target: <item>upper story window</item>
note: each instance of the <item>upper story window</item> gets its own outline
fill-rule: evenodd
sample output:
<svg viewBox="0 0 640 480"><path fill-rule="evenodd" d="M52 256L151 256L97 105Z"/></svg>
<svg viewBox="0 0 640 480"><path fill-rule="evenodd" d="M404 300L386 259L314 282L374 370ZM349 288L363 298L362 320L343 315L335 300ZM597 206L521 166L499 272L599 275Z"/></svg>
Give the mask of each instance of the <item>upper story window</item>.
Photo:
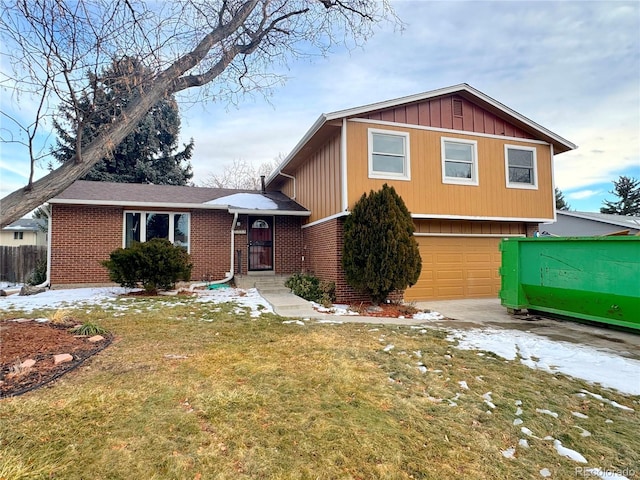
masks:
<svg viewBox="0 0 640 480"><path fill-rule="evenodd" d="M447 183L473 185L478 185L477 145L476 141L458 139L456 138L443 138L441 140L442 172L443 183Z"/></svg>
<svg viewBox="0 0 640 480"><path fill-rule="evenodd" d="M14 232L14 240L23 240L24 236L24 232Z"/></svg>
<svg viewBox="0 0 640 480"><path fill-rule="evenodd" d="M369 129L369 178L376 178L410 180L409 135L407 132L398 132L385 130Z"/></svg>
<svg viewBox="0 0 640 480"><path fill-rule="evenodd" d="M512 188L537 189L537 170L536 149L532 147L505 145L505 159L506 181L507 187Z"/></svg>
<svg viewBox="0 0 640 480"><path fill-rule="evenodd" d="M156 238L166 238L175 245L183 247L189 251L190 213L150 212L125 212L124 239L124 247L129 247L135 242L144 242Z"/></svg>

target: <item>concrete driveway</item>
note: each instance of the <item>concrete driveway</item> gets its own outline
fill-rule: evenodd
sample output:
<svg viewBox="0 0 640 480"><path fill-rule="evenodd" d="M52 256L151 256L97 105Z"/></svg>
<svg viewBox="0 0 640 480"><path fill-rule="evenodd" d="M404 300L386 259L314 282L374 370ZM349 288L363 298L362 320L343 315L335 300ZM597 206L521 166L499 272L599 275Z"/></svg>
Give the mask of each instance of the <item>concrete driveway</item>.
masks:
<svg viewBox="0 0 640 480"><path fill-rule="evenodd" d="M497 298L416 302L416 307L422 310L437 311L447 318L443 320L416 321L412 319L357 316L339 316L322 314L314 310L310 303L292 294L288 289L275 292L260 290L260 294L270 303L276 313L285 317L302 318L311 318L323 321L336 321L354 323L409 325L423 324L438 327L465 328L482 328L487 327L526 331L547 337L554 340L561 340L611 350L625 357L640 360L640 332L636 333L612 329L605 325L585 324L574 321L562 320L534 315L510 315Z"/></svg>
<svg viewBox="0 0 640 480"><path fill-rule="evenodd" d="M471 299L417 302L415 307L439 312L447 318L444 320L430 323L457 328L474 328L491 327L527 331L553 339L610 349L626 357L640 360L640 332L636 333L614 329L604 325L589 324L572 321L527 314L517 315L510 315L497 298L489 299Z"/></svg>

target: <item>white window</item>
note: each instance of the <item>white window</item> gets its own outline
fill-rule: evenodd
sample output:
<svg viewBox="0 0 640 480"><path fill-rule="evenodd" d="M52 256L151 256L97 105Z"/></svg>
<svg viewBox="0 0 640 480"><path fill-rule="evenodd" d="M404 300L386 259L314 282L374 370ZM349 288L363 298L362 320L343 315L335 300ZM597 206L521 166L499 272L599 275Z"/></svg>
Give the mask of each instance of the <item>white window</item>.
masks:
<svg viewBox="0 0 640 480"><path fill-rule="evenodd" d="M23 240L24 236L23 237L24 232L14 232L14 240Z"/></svg>
<svg viewBox="0 0 640 480"><path fill-rule="evenodd" d="M536 149L532 147L505 145L505 158L506 184L508 188L537 189L537 168Z"/></svg>
<svg viewBox="0 0 640 480"><path fill-rule="evenodd" d="M441 140L442 174L443 183L461 184L468 185L478 185L477 145L476 141L465 140L453 138L443 138Z"/></svg>
<svg viewBox="0 0 640 480"><path fill-rule="evenodd" d="M125 212L124 229L124 248L129 247L135 242L144 242L156 238L166 238L175 245L183 247L188 251L189 247L190 213L152 212Z"/></svg>
<svg viewBox="0 0 640 480"><path fill-rule="evenodd" d="M405 132L397 132L385 130L369 129L369 178L397 179L404 180L410 180L409 139L409 134Z"/></svg>

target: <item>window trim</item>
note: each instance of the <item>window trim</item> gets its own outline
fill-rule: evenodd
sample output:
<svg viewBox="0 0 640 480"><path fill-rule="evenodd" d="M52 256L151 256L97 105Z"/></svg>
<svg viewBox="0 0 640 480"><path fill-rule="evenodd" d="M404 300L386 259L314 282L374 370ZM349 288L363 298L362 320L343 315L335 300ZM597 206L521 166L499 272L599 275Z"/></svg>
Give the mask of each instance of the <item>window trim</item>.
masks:
<svg viewBox="0 0 640 480"><path fill-rule="evenodd" d="M441 137L441 158L442 184L468 185L475 186L479 186L478 152L477 141L450 137ZM450 177L446 176L446 143L456 143L472 145L472 159L471 163L472 171L471 179L465 179L458 177Z"/></svg>
<svg viewBox="0 0 640 480"><path fill-rule="evenodd" d="M506 188L537 190L538 188L538 178L537 155L537 149L534 147L509 144L505 144L504 147L505 173ZM533 171L533 184L516 182L511 182L509 178L509 157L508 155L509 149L529 151L533 152L533 163L532 167Z"/></svg>
<svg viewBox="0 0 640 480"><path fill-rule="evenodd" d="M24 238L24 232L22 231L17 231L15 232L14 233L14 240L23 240Z"/></svg>
<svg viewBox="0 0 640 480"><path fill-rule="evenodd" d="M389 130L369 128L368 131L368 177L374 179L384 179L409 181L411 180L410 157L410 136L409 132L405 132L393 130ZM373 169L373 136L376 134L391 136L402 137L404 145L404 160L403 164L404 168L404 172L400 174L395 174L391 172L377 171ZM399 157L401 155L393 155Z"/></svg>
<svg viewBox="0 0 640 480"><path fill-rule="evenodd" d="M188 236L187 249L187 253L190 253L191 243L191 212L175 211L140 210L124 210L123 213L122 240L122 248L126 248L127 226L126 218L127 214L141 214L141 219L144 218L140 225L140 238L145 238L144 242L146 242L146 216L149 214L169 214L168 236L168 240L175 245L175 215L187 215L187 232Z"/></svg>

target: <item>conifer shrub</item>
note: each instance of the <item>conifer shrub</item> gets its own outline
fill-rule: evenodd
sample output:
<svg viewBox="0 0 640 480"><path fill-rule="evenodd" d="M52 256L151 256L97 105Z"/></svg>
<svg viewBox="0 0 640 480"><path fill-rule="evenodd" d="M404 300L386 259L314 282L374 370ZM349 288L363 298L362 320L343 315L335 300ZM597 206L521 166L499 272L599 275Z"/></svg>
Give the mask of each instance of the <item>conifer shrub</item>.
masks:
<svg viewBox="0 0 640 480"><path fill-rule="evenodd" d="M143 243L135 243L130 247L117 249L110 254L110 259L101 263L108 269L110 279L124 287L134 288L140 285L149 293L158 289L168 289L173 288L176 282L180 280L189 281L191 274L192 266L189 255L183 247L175 246L166 239L155 238Z"/></svg>
<svg viewBox="0 0 640 480"><path fill-rule="evenodd" d="M354 206L344 225L344 241L342 263L347 283L356 290L369 296L374 304L382 303L392 291L403 290L417 282L421 271L421 258L417 243L413 235L415 228L409 212L403 200L396 192L394 188L384 184L381 190L363 195Z"/></svg>
<svg viewBox="0 0 640 480"><path fill-rule="evenodd" d="M29 285L35 286L44 283L47 279L47 259L45 258L36 262L35 268L28 278L26 282Z"/></svg>

